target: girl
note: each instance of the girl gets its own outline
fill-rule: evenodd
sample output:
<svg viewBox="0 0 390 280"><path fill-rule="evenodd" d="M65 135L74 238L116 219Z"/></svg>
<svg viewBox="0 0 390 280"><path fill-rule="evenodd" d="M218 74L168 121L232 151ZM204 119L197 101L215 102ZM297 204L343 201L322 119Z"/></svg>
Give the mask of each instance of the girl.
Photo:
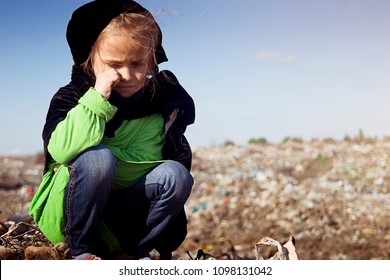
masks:
<svg viewBox="0 0 390 280"><path fill-rule="evenodd" d="M185 238L187 222L184 207L192 189L193 179L190 173L191 163L191 149L184 135L187 126L195 121L194 102L170 71L158 71L158 64L168 60L161 44L162 40L161 31L151 14L136 2L125 0L114 1L106 0L97 0L86 4L75 11L67 27L67 38L74 61L71 82L60 89L52 98L43 131L44 148L46 160L44 177L30 207L30 213L44 234L53 243L66 242L74 259L129 258L142 258L155 248L163 259L171 259L173 251L177 249Z"/></svg>

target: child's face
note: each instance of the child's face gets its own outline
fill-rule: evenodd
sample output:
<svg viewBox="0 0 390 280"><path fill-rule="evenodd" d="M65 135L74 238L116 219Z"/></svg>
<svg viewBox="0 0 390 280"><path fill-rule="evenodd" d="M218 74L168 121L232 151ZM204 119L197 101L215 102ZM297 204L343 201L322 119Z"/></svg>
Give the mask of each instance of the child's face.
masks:
<svg viewBox="0 0 390 280"><path fill-rule="evenodd" d="M104 38L101 42L93 58L93 69L96 77L100 73L113 68L119 73L121 77L119 82L112 88L119 93L123 97L127 98L133 95L145 85L148 66L145 60L145 50L141 47L136 46L130 47L128 44L124 43L124 39L118 35L115 35Z"/></svg>

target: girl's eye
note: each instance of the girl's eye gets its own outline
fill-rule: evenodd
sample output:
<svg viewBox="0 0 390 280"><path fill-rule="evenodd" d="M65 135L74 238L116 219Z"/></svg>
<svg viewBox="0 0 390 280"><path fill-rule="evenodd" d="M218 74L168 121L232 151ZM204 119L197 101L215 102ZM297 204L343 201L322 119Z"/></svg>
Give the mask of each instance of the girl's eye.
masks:
<svg viewBox="0 0 390 280"><path fill-rule="evenodd" d="M143 66L143 63L139 61L134 61L136 62L132 62L131 65L134 67L138 67Z"/></svg>
<svg viewBox="0 0 390 280"><path fill-rule="evenodd" d="M112 68L116 69L121 67L121 64L117 64L113 63L115 64L108 64L109 67Z"/></svg>

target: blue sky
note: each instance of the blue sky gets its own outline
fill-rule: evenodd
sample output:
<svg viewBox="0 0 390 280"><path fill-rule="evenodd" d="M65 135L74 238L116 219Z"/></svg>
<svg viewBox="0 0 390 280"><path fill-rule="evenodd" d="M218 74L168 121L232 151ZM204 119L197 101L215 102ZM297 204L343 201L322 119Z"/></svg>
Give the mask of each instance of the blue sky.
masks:
<svg viewBox="0 0 390 280"><path fill-rule="evenodd" d="M270 142L278 143L285 137L300 137L306 140L329 137L341 139L346 135L355 136L361 128L366 135L381 137L390 135L390 1L383 0L208 0L139 0L140 4L149 9L155 16L163 32L163 44L170 62L162 64L160 68L172 70L195 100L197 112L196 124L189 126L186 134L194 148L221 144L228 140L245 145L250 138L264 137ZM74 9L90 1L74 0L0 0L0 97L0 122L1 136L0 155L11 154L33 154L42 150L41 133L50 99L59 88L69 82L72 60L65 36L66 25Z"/></svg>

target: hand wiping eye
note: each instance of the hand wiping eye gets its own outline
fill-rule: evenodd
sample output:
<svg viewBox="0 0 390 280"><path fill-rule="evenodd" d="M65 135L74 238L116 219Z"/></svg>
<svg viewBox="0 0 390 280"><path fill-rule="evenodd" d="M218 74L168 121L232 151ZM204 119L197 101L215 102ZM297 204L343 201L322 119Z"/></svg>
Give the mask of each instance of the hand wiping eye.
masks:
<svg viewBox="0 0 390 280"><path fill-rule="evenodd" d="M110 68L96 75L95 90L101 94L103 98L108 99L109 99L110 96L113 88L119 83L121 78L122 78L121 74L116 70L114 68Z"/></svg>

